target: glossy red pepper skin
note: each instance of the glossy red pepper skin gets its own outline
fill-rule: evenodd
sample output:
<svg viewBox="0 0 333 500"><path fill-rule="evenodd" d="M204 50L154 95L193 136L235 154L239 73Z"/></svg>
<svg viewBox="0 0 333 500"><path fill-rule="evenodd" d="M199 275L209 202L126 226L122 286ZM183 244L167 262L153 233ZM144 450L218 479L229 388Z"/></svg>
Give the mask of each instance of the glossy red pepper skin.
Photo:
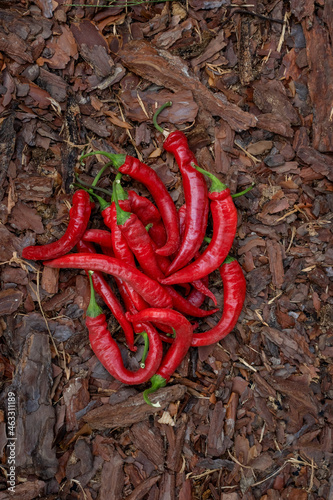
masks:
<svg viewBox="0 0 333 500"><path fill-rule="evenodd" d="M205 299L205 295L201 292L198 290L194 288L189 294L187 298L189 302L197 307L200 307L203 303ZM208 276L207 276L203 278L202 279L203 284L208 287Z"/></svg>
<svg viewBox="0 0 333 500"><path fill-rule="evenodd" d="M172 274L179 269L187 265L201 246L206 231L209 207L208 192L206 182L202 174L192 167L191 162L197 163L194 155L189 148L186 136L181 131L174 131L168 136L164 143L165 150L174 154L182 176L184 193L186 206L186 217L184 237L176 256L169 269L168 274Z"/></svg>
<svg viewBox="0 0 333 500"><path fill-rule="evenodd" d="M167 243L156 251L161 255L170 255L178 249L180 239L179 235L179 231L177 211L171 197L163 183L154 170L137 159L130 156L126 156L125 161L117 170L123 174L126 174L145 185L151 194L158 208L164 224L167 235Z"/></svg>
<svg viewBox="0 0 333 500"><path fill-rule="evenodd" d="M176 337L164 358L156 374L163 378L167 383L170 379L171 376L184 358L192 342L193 331L191 323L181 314L175 311L152 308L140 312L133 316L127 316L130 321L154 321L174 328L176 332Z"/></svg>
<svg viewBox="0 0 333 500"><path fill-rule="evenodd" d="M227 256L229 252L236 234L237 224L237 210L230 195L230 191L228 188L220 192L209 193L209 196L212 201L210 207L213 219L213 234L211 242L206 249L197 260L187 266L174 274L161 281L162 284L168 284L185 283L192 280L197 280L209 274L220 266Z"/></svg>
<svg viewBox="0 0 333 500"><path fill-rule="evenodd" d="M172 299L166 290L156 281L151 279L135 268L123 262L118 259L103 255L98 254L94 255L88 254L70 254L60 258L45 262L44 265L55 268L69 268L82 269L103 272L112 275L125 281L145 299L152 307L172 308Z"/></svg>
<svg viewBox="0 0 333 500"><path fill-rule="evenodd" d="M117 223L117 215L115 203L112 202L111 206L102 212L103 218L105 223L111 230L111 237L112 245L115 257L128 264L134 267L136 267L134 256L120 228ZM131 287L125 282L123 282L121 289L125 288L134 305L137 310L141 310L148 306L141 296ZM128 200L119 200L119 203L122 209L126 210L130 210L130 204Z"/></svg>
<svg viewBox="0 0 333 500"><path fill-rule="evenodd" d="M165 228L163 222L159 221L161 222L152 223L152 227L150 228L148 232L150 236L159 249L160 248L164 246L167 240L167 237Z"/></svg>
<svg viewBox="0 0 333 500"><path fill-rule="evenodd" d="M140 368L137 372L132 372L124 367L120 351L116 342L111 336L108 330L105 315L102 314L94 318L86 317L86 323L89 333L89 338L92 349L101 363L113 377L123 383L130 385L137 385L148 381L156 372L161 362L162 356L162 347L161 340L157 332L152 329L147 332L149 339L149 350L147 358L145 362L145 368Z"/></svg>
<svg viewBox="0 0 333 500"><path fill-rule="evenodd" d="M158 222L161 220L161 216L158 210L152 202L148 198L138 195L134 190L130 190L126 193L128 194L128 199L130 203L131 211L138 216L138 217L145 226L151 223Z"/></svg>
<svg viewBox="0 0 333 500"><path fill-rule="evenodd" d="M87 229L83 235L82 240L86 242L96 243L102 246L112 248L111 233L108 231L100 229Z"/></svg>
<svg viewBox="0 0 333 500"><path fill-rule="evenodd" d="M29 246L23 249L22 256L23 258L31 260L46 260L60 257L70 252L81 239L87 227L89 221L91 210L91 205L89 195L85 190L79 190L74 193L72 201L72 207L69 213L70 220L65 233L59 240L49 244L41 246Z"/></svg>
<svg viewBox="0 0 333 500"><path fill-rule="evenodd" d="M150 237L145 227L136 215L132 213L128 219L123 224L118 226L120 229L123 236L124 236L129 247L135 256L138 262L145 274L153 279L161 278L165 276L160 269L157 260L156 255L153 249Z"/></svg>
<svg viewBox="0 0 333 500"><path fill-rule="evenodd" d="M220 268L220 274L223 282L224 298L223 313L221 318L217 325L212 329L202 333L193 334L192 346L196 347L210 345L220 341L230 333L236 324L243 306L246 294L246 281L240 265L236 260L231 260L233 261L224 263Z"/></svg>
<svg viewBox="0 0 333 500"><path fill-rule="evenodd" d="M125 311L114 293L100 272L94 272L92 275L92 280L95 290L101 297L123 329L127 344L130 350L136 351L136 347L134 345L134 335L132 326L125 317ZM95 250L91 243L81 241L77 244L77 248L80 253L85 253L96 254Z"/></svg>

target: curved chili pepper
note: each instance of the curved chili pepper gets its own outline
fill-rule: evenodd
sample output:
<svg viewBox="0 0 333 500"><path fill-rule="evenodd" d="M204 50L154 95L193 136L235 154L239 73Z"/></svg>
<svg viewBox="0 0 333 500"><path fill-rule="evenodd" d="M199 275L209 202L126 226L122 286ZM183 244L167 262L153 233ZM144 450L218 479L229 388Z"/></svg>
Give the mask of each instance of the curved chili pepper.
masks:
<svg viewBox="0 0 333 500"><path fill-rule="evenodd" d="M191 346L195 347L211 345L221 340L229 334L233 329L237 322L243 306L246 294L246 282L240 264L233 258L228 256L222 265L219 270L222 279L224 292L223 304L223 313L221 319L215 327L202 333L193 333L193 337ZM174 340L166 335L160 334L162 340L171 344Z"/></svg>
<svg viewBox="0 0 333 500"><path fill-rule="evenodd" d="M108 231L100 229L87 229L83 235L82 240L88 242L96 243L102 246L112 248L111 233Z"/></svg>
<svg viewBox="0 0 333 500"><path fill-rule="evenodd" d="M99 360L110 374L115 378L121 382L130 385L135 385L140 384L149 380L159 367L162 357L162 346L160 338L157 332L152 329L148 332L149 342L149 352L145 364L145 368L139 368L137 372L132 372L125 368L122 359L120 350L116 342L111 336L107 327L106 318L97 304L95 298L93 285L91 287L91 298L89 306L87 310L86 325L89 332L89 338L92 349Z"/></svg>
<svg viewBox="0 0 333 500"><path fill-rule="evenodd" d="M29 246L23 249L22 254L23 258L31 260L44 260L51 259L63 256L73 249L76 244L81 240L89 221L91 211L91 207L89 195L85 190L79 190L74 193L72 201L72 207L69 213L70 220L65 233L59 240L49 244L41 246Z"/></svg>
<svg viewBox="0 0 333 500"><path fill-rule="evenodd" d="M134 345L134 335L132 326L125 317L125 312L111 288L103 277L101 273L95 271L92 275L92 279L94 288L104 301L122 328L123 329L127 344L131 351L136 351L136 347ZM77 245L78 253L87 253L94 254L96 253L94 247L89 243L81 241ZM86 271L88 277L90 272Z"/></svg>
<svg viewBox="0 0 333 500"><path fill-rule="evenodd" d="M160 248L164 246L167 240L167 237L165 228L163 222L159 221L161 222L152 223L151 227L150 227L148 232L152 239L154 241L158 248Z"/></svg>
<svg viewBox="0 0 333 500"><path fill-rule="evenodd" d="M190 293L187 298L189 302L197 307L200 307L203 303L205 299L205 295L198 290L194 288ZM208 275L200 280L205 284L203 285L208 286Z"/></svg>
<svg viewBox="0 0 333 500"><path fill-rule="evenodd" d="M205 235L207 224L209 208L208 192L206 183L203 175L192 166L192 163L197 163L195 156L189 148L187 139L184 133L177 130L169 134L163 145L165 150L174 154L182 176L184 193L186 206L186 216L184 237L176 256L169 268L168 274L171 274L188 264L202 244ZM154 119L155 127L157 123L156 119L160 111L173 103L168 102L155 112ZM161 127L157 126L158 130L165 132Z"/></svg>
<svg viewBox="0 0 333 500"><path fill-rule="evenodd" d="M128 190L127 192L132 212L135 213L144 225L145 226L150 223L158 222L161 220L161 216L158 210L152 202L148 198L138 195L134 190Z"/></svg>
<svg viewBox="0 0 333 500"><path fill-rule="evenodd" d="M117 224L126 240L131 250L134 254L144 272L153 279L160 278L164 276L158 265L148 232L143 224L135 214L121 209L118 202L118 189L121 187L118 180L113 183L113 200L114 198L117 214Z"/></svg>
<svg viewBox="0 0 333 500"><path fill-rule="evenodd" d="M193 333L192 326L184 316L176 311L159 309L146 309L133 316L127 315L129 321L155 321L162 324L170 326L176 331L176 337L173 343L169 349L156 373L151 379L152 387L144 391L143 397L148 404L151 404L148 397L149 394L166 385L170 378L185 356L191 344Z"/></svg>
<svg viewBox="0 0 333 500"><path fill-rule="evenodd" d="M179 245L179 232L177 211L171 197L163 183L154 170L134 157L126 155L118 155L109 153L102 151L96 151L80 157L82 161L86 157L96 154L101 154L109 158L113 164L122 174L126 174L145 185L151 194L160 212L167 234L167 243L156 251L161 255L170 255L176 251Z"/></svg>
<svg viewBox="0 0 333 500"><path fill-rule="evenodd" d="M232 245L236 233L237 225L237 210L231 197L229 189L212 174L195 165L195 168L204 173L212 180L209 197L212 201L210 207L213 219L213 234L211 242L201 256L191 264L165 279L159 281L163 284L173 284L187 282L191 280L197 280L207 275L219 267L225 259Z"/></svg>
<svg viewBox="0 0 333 500"><path fill-rule="evenodd" d="M172 299L166 290L156 281L150 278L135 268L123 262L118 259L103 255L98 254L94 255L88 254L70 254L63 257L44 262L44 265L55 268L65 268L84 269L103 272L112 275L125 281L145 299L152 307L172 308Z"/></svg>
<svg viewBox="0 0 333 500"><path fill-rule="evenodd" d="M237 322L243 306L246 294L246 282L240 264L233 258L227 257L224 262L219 271L222 279L224 292L223 303L223 313L221 318L217 325L212 329L202 333L194 334L191 345L196 347L201 346L210 345L220 341L231 332Z"/></svg>

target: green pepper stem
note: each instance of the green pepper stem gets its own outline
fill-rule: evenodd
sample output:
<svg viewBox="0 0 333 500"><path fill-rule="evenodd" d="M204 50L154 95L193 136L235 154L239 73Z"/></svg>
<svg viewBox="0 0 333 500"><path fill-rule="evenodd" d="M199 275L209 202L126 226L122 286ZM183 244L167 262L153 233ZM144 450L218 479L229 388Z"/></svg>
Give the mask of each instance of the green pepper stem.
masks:
<svg viewBox="0 0 333 500"><path fill-rule="evenodd" d="M236 259L232 257L229 255L228 255L222 264L223 265L229 263L230 263L236 260Z"/></svg>
<svg viewBox="0 0 333 500"><path fill-rule="evenodd" d="M147 356L149 348L149 341L148 334L144 331L139 333L144 339L144 349L141 360L140 365L141 368L145 368L145 363Z"/></svg>
<svg viewBox="0 0 333 500"><path fill-rule="evenodd" d="M252 190L255 185L255 184L253 181L252 183L249 187L238 193L232 194L231 196L232 198L236 198L241 196L245 194L251 190Z"/></svg>
<svg viewBox="0 0 333 500"><path fill-rule="evenodd" d="M111 197L112 197L112 192L98 186L94 186L93 184L90 184L82 180L77 173L75 175L76 179L81 185L89 188L88 192L92 192L92 190L96 190L101 192Z"/></svg>
<svg viewBox="0 0 333 500"><path fill-rule="evenodd" d="M156 391L160 388L166 386L167 382L163 377L157 374L156 374L152 376L150 380L151 384L152 384L150 388L146 389L143 393L143 397L146 403L150 405L155 407L159 407L161 406L159 402L157 403L152 403L149 399L148 395L155 392Z"/></svg>
<svg viewBox="0 0 333 500"><path fill-rule="evenodd" d="M91 294L90 299L89 305L87 309L86 314L88 317L95 318L104 313L102 310L98 305L96 301L95 294L94 285L93 287L92 277L93 271L88 271L88 275L89 277Z"/></svg>
<svg viewBox="0 0 333 500"><path fill-rule="evenodd" d="M122 154L116 154L110 153L103 151L95 151L81 156L79 160L81 162L88 157L93 156L99 154L107 157L110 161L113 166L118 169L119 168L125 163L126 159L126 155Z"/></svg>
<svg viewBox="0 0 333 500"><path fill-rule="evenodd" d="M125 224L126 221L130 218L132 214L131 212L127 212L122 209L121 208L119 204L119 199L125 199L127 198L122 198L123 194L121 193L125 192L122 187L119 179L118 179L113 182L113 190L112 201L115 203L117 216L117 225L121 226ZM120 196L118 196L118 193L120 193Z"/></svg>
<svg viewBox="0 0 333 500"><path fill-rule="evenodd" d="M161 107L157 109L153 117L153 122L156 129L164 135L169 134L157 123L157 119L160 113L167 107L173 106L172 105L172 101L167 101L169 102L164 103Z"/></svg>
<svg viewBox="0 0 333 500"><path fill-rule="evenodd" d="M191 162L191 166L204 175L205 175L210 178L211 182L210 192L221 192L227 189L227 186L219 180L216 176L200 167L193 162Z"/></svg>
<svg viewBox="0 0 333 500"><path fill-rule="evenodd" d="M112 162L107 162L99 171L94 180L92 184L92 186L96 186L102 175L106 169L108 167L112 165Z"/></svg>

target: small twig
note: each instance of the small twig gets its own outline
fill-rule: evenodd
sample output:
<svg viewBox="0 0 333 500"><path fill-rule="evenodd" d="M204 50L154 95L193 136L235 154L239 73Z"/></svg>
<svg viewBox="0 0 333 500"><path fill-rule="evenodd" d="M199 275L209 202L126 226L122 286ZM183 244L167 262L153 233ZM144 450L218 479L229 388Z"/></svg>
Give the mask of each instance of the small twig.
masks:
<svg viewBox="0 0 333 500"><path fill-rule="evenodd" d="M242 14L259 18L260 19L271 22L272 23L276 23L284 25L286 21L284 20L276 19L272 18L256 13L252 11L248 11L243 9L236 9L230 14L232 15L236 13Z"/></svg>

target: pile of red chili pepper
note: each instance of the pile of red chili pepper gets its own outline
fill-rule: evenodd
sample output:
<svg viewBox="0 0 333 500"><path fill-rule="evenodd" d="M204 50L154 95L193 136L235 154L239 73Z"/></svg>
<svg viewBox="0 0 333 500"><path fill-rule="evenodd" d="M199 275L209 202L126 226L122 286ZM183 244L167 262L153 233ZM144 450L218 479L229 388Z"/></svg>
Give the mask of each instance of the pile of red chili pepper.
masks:
<svg viewBox="0 0 333 500"><path fill-rule="evenodd" d="M68 226L64 236L54 243L41 246L30 246L24 249L22 256L27 259L44 261L44 265L55 268L72 268L85 270L91 282L91 299L86 314L86 324L92 349L100 361L113 377L124 383L133 385L151 381L151 387L143 392L146 403L150 403L148 394L166 385L191 346L205 346L218 342L231 332L239 317L245 297L246 283L240 266L236 260L228 255L236 234L237 212L232 198L247 192L251 188L232 196L229 189L213 175L199 167L184 134L178 130L167 134L157 123L157 115L172 103L168 102L155 113L154 122L157 129L165 135L164 150L174 154L182 177L185 203L178 211L166 187L153 169L131 156L97 151L82 156L81 161L92 155L105 155L109 160L90 186L81 181L80 188L73 196ZM105 315L95 301L95 291L99 294L121 326L129 349L135 351L134 334L142 335L145 342L144 351L140 367L136 372L129 371L124 365L118 345L108 329ZM198 325L192 318L202 318L217 312L218 308L207 310L200 308L207 296L216 303L216 299L208 287L209 274L219 268L223 286L223 312L217 325L208 331L197 332ZM96 191L109 193L96 185L107 166L117 168L117 174L113 182L110 203L106 202ZM120 184L123 173L144 184L155 203L131 190L126 192ZM93 201L98 201L106 230L88 228ZM121 303L102 274L112 275L118 288ZM208 214L212 216L213 227L212 238L206 237ZM171 344L163 358L162 340ZM205 175L210 179L210 190L207 189ZM200 247L208 241L208 245L202 253ZM69 253L76 247L77 253ZM95 244L99 246L100 251L96 251Z"/></svg>

